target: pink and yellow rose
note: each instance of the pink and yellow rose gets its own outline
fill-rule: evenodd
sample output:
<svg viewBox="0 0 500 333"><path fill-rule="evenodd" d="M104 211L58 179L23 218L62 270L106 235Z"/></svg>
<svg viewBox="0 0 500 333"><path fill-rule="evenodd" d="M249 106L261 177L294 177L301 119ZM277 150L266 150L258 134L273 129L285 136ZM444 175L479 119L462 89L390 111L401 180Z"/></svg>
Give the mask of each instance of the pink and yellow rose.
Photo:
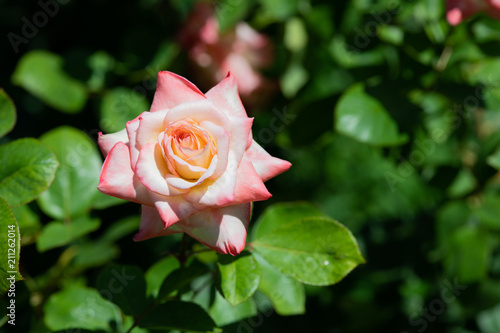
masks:
<svg viewBox="0 0 500 333"><path fill-rule="evenodd" d="M267 200L271 196L263 182L285 171L292 165L288 162L271 156L253 140L251 130L253 118L249 118L239 98L235 78L230 74L217 85L205 94L183 77L166 71L159 73L156 93L150 110L127 123L126 128L119 132L99 136L99 145L105 157L98 188L102 193L142 204L140 231L133 237L136 241L183 232L221 253L239 254L243 249L253 201Z"/></svg>

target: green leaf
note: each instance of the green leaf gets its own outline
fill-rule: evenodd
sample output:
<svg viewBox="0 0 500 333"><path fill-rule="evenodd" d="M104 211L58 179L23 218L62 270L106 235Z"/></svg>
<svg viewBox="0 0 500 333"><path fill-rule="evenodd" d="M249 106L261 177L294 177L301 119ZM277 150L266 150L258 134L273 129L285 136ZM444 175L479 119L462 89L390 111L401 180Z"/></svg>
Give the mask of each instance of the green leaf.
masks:
<svg viewBox="0 0 500 333"><path fill-rule="evenodd" d="M75 113L81 110L85 105L87 98L87 94L86 87L80 82L70 77L63 69L63 61L61 57L55 54L46 51L36 50L26 54L20 59L12 77L12 82L16 85L20 86L52 107L58 110L69 113Z"/></svg>
<svg viewBox="0 0 500 333"><path fill-rule="evenodd" d="M119 87L105 93L100 108L100 125L103 130L107 132L116 132L125 128L127 122L135 118L143 112L149 110L149 102L143 95L136 91L123 87Z"/></svg>
<svg viewBox="0 0 500 333"><path fill-rule="evenodd" d="M487 86L487 87L491 86L496 87L500 81L496 76L491 75L491 73L497 73L500 69L500 59L496 58L488 58L472 63L464 64L461 68L463 75L470 85L474 85L483 84Z"/></svg>
<svg viewBox="0 0 500 333"><path fill-rule="evenodd" d="M65 330L75 328L94 330L101 330L112 331L111 326L111 322L121 322L120 314L116 306L101 297L97 290L85 287L77 286L71 286L61 291L51 295L44 306L44 321L46 326L52 331Z"/></svg>
<svg viewBox="0 0 500 333"><path fill-rule="evenodd" d="M94 198L93 205L92 203L92 208L100 210L108 208L114 206L122 204L129 202L128 201L114 197L107 195L104 194L98 191Z"/></svg>
<svg viewBox="0 0 500 333"><path fill-rule="evenodd" d="M474 176L474 175L470 170L466 169L462 169L457 176L451 185L447 189L447 193L449 197L453 198L457 198L466 195L474 190L477 186L477 181Z"/></svg>
<svg viewBox="0 0 500 333"><path fill-rule="evenodd" d="M172 329L196 332L220 332L220 330L216 328L216 325L212 319L203 308L194 303L178 301L170 301L156 307L146 314L139 322L139 326L143 328L163 330Z"/></svg>
<svg viewBox="0 0 500 333"><path fill-rule="evenodd" d="M82 270L87 268L101 266L112 260L113 258L117 257L120 251L118 247L114 245L101 242L97 242L95 243L87 243L77 246L75 250L76 253L72 260L72 265Z"/></svg>
<svg viewBox="0 0 500 333"><path fill-rule="evenodd" d="M408 138L406 135L399 134L397 125L382 104L372 97L365 93L362 85L356 85L348 90L340 99L335 109L335 127L336 131L342 134L353 138L361 142L370 144L376 146L395 146L400 145L406 142Z"/></svg>
<svg viewBox="0 0 500 333"><path fill-rule="evenodd" d="M471 210L465 201L456 200L458 201L449 201L436 212L436 239L440 250L445 253L451 252L452 240L454 231L468 223L471 219Z"/></svg>
<svg viewBox="0 0 500 333"><path fill-rule="evenodd" d="M28 205L24 205L13 208L13 211L19 226L21 234L24 236L33 234L40 230L42 225L41 225L39 216L30 209ZM23 241L24 243L24 238Z"/></svg>
<svg viewBox="0 0 500 333"><path fill-rule="evenodd" d="M82 236L98 229L100 225L99 219L92 219L88 217L82 217L66 223L57 221L48 223L43 229L37 240L37 248L39 252L44 252L50 249L66 245Z"/></svg>
<svg viewBox="0 0 500 333"><path fill-rule="evenodd" d="M292 278L282 273L276 268L271 265L256 253L255 257L261 269L261 278L259 286L259 290L267 296L271 301L277 313L284 316L287 315L296 315L305 313L305 293L304 286Z"/></svg>
<svg viewBox="0 0 500 333"><path fill-rule="evenodd" d="M0 197L4 198L10 206L17 206L22 205L33 200L42 192L47 189L54 179L56 170L59 165L55 155L44 145L37 140L30 138L23 138L0 146Z"/></svg>
<svg viewBox="0 0 500 333"><path fill-rule="evenodd" d="M400 27L389 25L379 25L377 29L377 32L380 39L385 42L396 45L400 45L403 43L404 37L404 32Z"/></svg>
<svg viewBox="0 0 500 333"><path fill-rule="evenodd" d="M289 98L293 98L297 93L307 82L309 78L308 72L300 63L296 62L292 62L283 74L280 80L280 86L283 93L285 97Z"/></svg>
<svg viewBox="0 0 500 333"><path fill-rule="evenodd" d="M158 295L162 283L169 274L180 267L179 261L173 256L169 256L161 259L151 266L145 274L145 277L147 285L147 289L146 293L156 298Z"/></svg>
<svg viewBox="0 0 500 333"><path fill-rule="evenodd" d="M107 229L105 233L100 239L101 242L113 243L137 230L140 223L140 216L128 216L128 217L121 219L114 223Z"/></svg>
<svg viewBox="0 0 500 333"><path fill-rule="evenodd" d="M477 207L476 212L478 217L481 224L487 228L492 229L490 230L500 231L500 218L499 220L500 212L500 196L486 195L481 206Z"/></svg>
<svg viewBox="0 0 500 333"><path fill-rule="evenodd" d="M269 16L270 19L277 21L283 21L289 17L293 16L297 11L299 7L299 0L259 0L264 11L264 16Z"/></svg>
<svg viewBox="0 0 500 333"><path fill-rule="evenodd" d="M215 295L215 299L211 307L209 312L211 316L219 327L228 325L239 321L243 319L252 317L257 314L257 309L254 302L251 298L235 306L231 305L220 293L216 292Z"/></svg>
<svg viewBox="0 0 500 333"><path fill-rule="evenodd" d="M358 265L365 262L361 254L356 241L350 231L338 222L323 218L307 218L284 225L269 232L253 242L253 247L264 259L284 273L303 283L314 285L330 285L339 281L343 278Z"/></svg>
<svg viewBox="0 0 500 333"><path fill-rule="evenodd" d="M9 290L11 283L23 279L19 272L19 265L21 245L20 234L18 225L11 208L8 205L6 201L0 198L0 252L5 257L0 262L0 295L4 294L5 292Z"/></svg>
<svg viewBox="0 0 500 333"><path fill-rule="evenodd" d="M494 153L487 158L487 164L497 169L500 169L500 149L497 149Z"/></svg>
<svg viewBox="0 0 500 333"><path fill-rule="evenodd" d="M385 60L386 55L384 52L385 49L380 46L369 50L362 50L362 52L353 46L346 43L344 36L336 35L332 40L329 46L329 51L332 58L343 68L353 68L374 66L381 65Z"/></svg>
<svg viewBox="0 0 500 333"><path fill-rule="evenodd" d="M221 1L215 2L215 12L219 25L220 30L223 34L228 31L232 28L239 22L243 21L248 12L251 8L253 4L252 2L239 0L232 0L228 1Z"/></svg>
<svg viewBox="0 0 500 333"><path fill-rule="evenodd" d="M480 312L477 317L477 323L480 329L481 333L496 333L500 331L500 305L495 306L497 307Z"/></svg>
<svg viewBox="0 0 500 333"><path fill-rule="evenodd" d="M284 40L284 44L286 48L292 52L298 52L302 50L306 47L308 40L307 30L306 29L304 23L300 18L295 17L286 21L285 25Z"/></svg>
<svg viewBox="0 0 500 333"><path fill-rule="evenodd" d="M444 264L449 277L456 276L461 283L474 283L482 280L487 276L489 267L489 260L492 250L490 240L487 233L480 230L475 226L471 225L465 225L454 231L451 238L450 246L450 250L445 259Z"/></svg>
<svg viewBox="0 0 500 333"><path fill-rule="evenodd" d="M235 257L224 255L219 255L218 265L219 275L218 287L224 297L230 304L234 306L241 303L251 297L257 289L259 285L261 274L259 266L253 255L248 252L243 252Z"/></svg>
<svg viewBox="0 0 500 333"><path fill-rule="evenodd" d="M3 89L0 89L0 138L2 137L12 130L15 124L16 120L16 110L15 106L10 98Z"/></svg>
<svg viewBox="0 0 500 333"><path fill-rule="evenodd" d="M57 172L54 182L50 188L39 197L37 201L41 209L48 215L56 219L67 219L84 214L90 209L98 192L97 187L99 179L102 162L100 154L92 140L81 131L71 127L63 126L52 130L46 133L41 137L41 141L51 148L55 153L62 165Z"/></svg>
<svg viewBox="0 0 500 333"><path fill-rule="evenodd" d="M281 203L275 204L269 207L260 215L253 228L252 239L258 239L277 228L292 222L308 217L328 217L312 204L305 201L297 201L295 202Z"/></svg>
<svg viewBox="0 0 500 333"><path fill-rule="evenodd" d="M500 29L500 22L493 20L477 20L472 26L472 31L474 35L475 39L478 43L482 43L490 41L500 41L500 37L498 33Z"/></svg>
<svg viewBox="0 0 500 333"><path fill-rule="evenodd" d="M152 302L146 298L146 284L142 270L137 267L133 266L113 265L106 266L100 273L97 280L97 287L102 296L119 306L126 315L139 316Z"/></svg>
<svg viewBox="0 0 500 333"><path fill-rule="evenodd" d="M207 271L205 266L198 262L194 261L190 266L186 267L181 267L173 271L166 277L161 286L158 295L158 300L162 300L172 293L173 291L177 290L181 291L184 287L189 286L194 279L202 275Z"/></svg>

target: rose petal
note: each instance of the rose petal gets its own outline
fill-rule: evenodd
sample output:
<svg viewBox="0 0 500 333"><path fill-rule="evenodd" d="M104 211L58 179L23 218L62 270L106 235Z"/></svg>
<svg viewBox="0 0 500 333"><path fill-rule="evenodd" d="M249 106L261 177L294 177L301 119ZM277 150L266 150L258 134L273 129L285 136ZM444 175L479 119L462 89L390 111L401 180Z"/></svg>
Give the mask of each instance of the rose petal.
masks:
<svg viewBox="0 0 500 333"><path fill-rule="evenodd" d="M205 173L197 180L190 181L179 177L174 175L167 175L166 179L168 184L171 186L181 190L185 190L190 189L196 186L201 184L214 173L216 167L218 163L216 162L218 161L217 156L214 156L209 167Z"/></svg>
<svg viewBox="0 0 500 333"><path fill-rule="evenodd" d="M192 83L186 79L174 73L166 71L163 71L158 73L157 87L150 111L155 112L161 110L166 110L171 109L182 103L206 99L205 95Z"/></svg>
<svg viewBox="0 0 500 333"><path fill-rule="evenodd" d="M229 148L234 154L235 159L239 163L243 156L248 142L248 138L251 132L251 128L253 123L253 118L238 118L232 117L230 119L232 127L232 132L230 144Z"/></svg>
<svg viewBox="0 0 500 333"><path fill-rule="evenodd" d="M190 203L185 200L181 196L169 197L162 196L155 193L150 193L151 198L154 202L154 204L164 224L164 227L167 228L180 221L200 211L199 206L194 205Z"/></svg>
<svg viewBox="0 0 500 333"><path fill-rule="evenodd" d="M141 147L137 144L136 138L141 116L138 117L131 121L127 122L126 126L126 130L130 141L129 144L131 164L132 169L135 170L137 161L139 156L139 152Z"/></svg>
<svg viewBox="0 0 500 333"><path fill-rule="evenodd" d="M137 145L139 149L140 149L149 143L154 143L158 142L158 135L165 130L164 124L164 120L166 115L168 111L164 110L163 111L153 112L145 112L140 115L140 123L139 127L137 131Z"/></svg>
<svg viewBox="0 0 500 333"><path fill-rule="evenodd" d="M244 249L247 235L247 229L251 213L251 202L243 204L205 210L182 221L178 225L181 229L192 237L218 252L225 254L237 255Z"/></svg>
<svg viewBox="0 0 500 333"><path fill-rule="evenodd" d="M102 193L130 201L147 205L153 205L153 201L151 200L147 190L135 175L130 164L130 155L129 148L122 142L118 142L111 150L108 154L102 168L98 188Z"/></svg>
<svg viewBox="0 0 500 333"><path fill-rule="evenodd" d="M291 163L289 162L272 156L263 149L257 142L253 141L252 145L247 150L245 154L252 163L257 173L261 178L264 182L282 173L287 170L291 167Z"/></svg>
<svg viewBox="0 0 500 333"><path fill-rule="evenodd" d="M213 103L208 100L201 100L199 101L184 103L172 109L166 114L163 125L166 129L172 122L184 119L190 119L198 123L208 120L222 127L231 135L231 124L229 118L222 111L215 107Z"/></svg>
<svg viewBox="0 0 500 333"><path fill-rule="evenodd" d="M245 156L244 156L238 167L235 194L233 204L236 204L248 202L268 200L272 196L267 189L260 177L257 173L251 161Z"/></svg>
<svg viewBox="0 0 500 333"><path fill-rule="evenodd" d="M213 179L217 178L223 174L226 169L228 162L230 147L233 139L227 131L222 127L217 125L210 121L202 121L199 125L205 129L211 134L215 141L217 153L217 164L213 174L207 176Z"/></svg>
<svg viewBox="0 0 500 333"><path fill-rule="evenodd" d="M181 232L183 231L175 224L166 229L165 228L157 209L155 207L151 207L143 205L142 210L139 231L133 238L134 241L141 241L156 237L165 236Z"/></svg>
<svg viewBox="0 0 500 333"><path fill-rule="evenodd" d="M127 134L126 129L124 129L120 131L115 133L107 134L102 134L102 132L99 132L98 143L102 153L106 157L109 152L114 146L117 142L122 142L126 144L130 141Z"/></svg>
<svg viewBox="0 0 500 333"><path fill-rule="evenodd" d="M242 103L238 93L237 83L233 75L229 71L227 75L222 81L207 92L206 95L207 99L213 102L215 106L224 112L229 116L244 118L248 117L245 109Z"/></svg>
<svg viewBox="0 0 500 333"><path fill-rule="evenodd" d="M168 169L162 153L159 144L155 143L150 143L142 148L136 165L136 173L142 184L151 191L166 196L171 196L180 195L184 191L168 186L166 178L170 173Z"/></svg>
<svg viewBox="0 0 500 333"><path fill-rule="evenodd" d="M186 200L194 204L211 207L216 206L224 206L229 204L234 201L235 193L237 169L238 165L230 155L230 160L224 173L218 178L213 181L207 181L193 188L188 192L182 195Z"/></svg>
<svg viewBox="0 0 500 333"><path fill-rule="evenodd" d="M207 169L199 166L193 165L185 161L175 154L172 149L172 144L173 138L168 138L170 139L168 144L166 144L166 149L167 149L166 153L168 157L170 165L170 169L175 171L178 175L186 179L197 180L203 175L203 173L207 171Z"/></svg>

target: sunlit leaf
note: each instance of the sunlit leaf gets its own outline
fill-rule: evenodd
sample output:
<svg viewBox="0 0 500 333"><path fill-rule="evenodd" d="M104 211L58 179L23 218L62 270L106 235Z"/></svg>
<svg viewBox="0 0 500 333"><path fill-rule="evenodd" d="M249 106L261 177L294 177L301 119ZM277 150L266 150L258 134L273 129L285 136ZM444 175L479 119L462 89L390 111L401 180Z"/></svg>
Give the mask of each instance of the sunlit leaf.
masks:
<svg viewBox="0 0 500 333"><path fill-rule="evenodd" d="M406 142L408 138L407 136L399 133L396 122L391 117L387 111L379 101L365 93L362 85L356 85L348 90L340 99L335 109L335 129L340 133L362 142L377 146L393 146L402 144Z"/></svg>
<svg viewBox="0 0 500 333"><path fill-rule="evenodd" d="M101 297L97 290L85 287L76 286L72 286L51 295L44 306L44 321L46 326L52 331L75 329L102 330L111 331L111 323L121 323L119 309L115 305Z"/></svg>
<svg viewBox="0 0 500 333"><path fill-rule="evenodd" d="M38 251L43 252L58 247L63 246L82 236L99 228L100 222L98 219L93 219L87 217L83 217L67 222L62 222L56 221L46 224L37 240L37 247Z"/></svg>
<svg viewBox="0 0 500 333"><path fill-rule="evenodd" d="M116 132L125 128L127 122L135 118L144 111L149 111L149 102L141 93L124 87L117 87L105 93L100 106L100 127L106 132Z"/></svg>
<svg viewBox="0 0 500 333"><path fill-rule="evenodd" d="M250 297L257 289L259 285L261 274L259 266L253 255L247 252L243 252L236 257L232 257L224 255L219 256L218 266L220 277L218 284L220 290L225 299L232 305L234 306L241 303Z"/></svg>
<svg viewBox="0 0 500 333"><path fill-rule="evenodd" d="M18 206L34 200L41 193L48 188L54 179L59 164L53 152L46 146L41 143L37 140L29 138L23 138L0 146L0 197L5 199L10 206Z"/></svg>
<svg viewBox="0 0 500 333"><path fill-rule="evenodd" d="M12 78L13 83L24 88L32 94L39 98L47 104L54 108L64 112L73 113L79 112L83 108L86 103L87 97L86 87L80 82L70 77L63 69L63 61L61 57L55 54L41 50L35 50L24 55L18 63Z"/></svg>
<svg viewBox="0 0 500 333"><path fill-rule="evenodd" d="M293 222L277 228L258 238L252 244L255 250L263 256L265 260L282 272L301 282L313 285L329 285L338 282L357 266L364 262L356 241L350 231L338 222L324 218L312 217Z"/></svg>
<svg viewBox="0 0 500 333"><path fill-rule="evenodd" d="M41 137L41 141L52 149L57 156L61 166L57 172L56 177L51 187L40 196L37 201L44 213L56 219L65 219L81 215L90 209L98 192L97 187L102 164L102 160L96 146L89 137L82 132L72 127L63 126L52 130L46 133Z"/></svg>
<svg viewBox="0 0 500 333"><path fill-rule="evenodd" d="M10 98L3 89L0 89L0 138L6 134L11 131L15 124L16 120L16 110L14 104Z"/></svg>

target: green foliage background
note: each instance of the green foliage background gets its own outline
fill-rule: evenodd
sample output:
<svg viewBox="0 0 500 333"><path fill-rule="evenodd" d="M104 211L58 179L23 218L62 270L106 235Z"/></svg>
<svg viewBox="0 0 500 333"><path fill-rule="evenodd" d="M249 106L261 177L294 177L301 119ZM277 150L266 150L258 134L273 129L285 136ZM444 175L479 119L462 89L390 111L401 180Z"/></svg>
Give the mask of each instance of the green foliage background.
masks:
<svg viewBox="0 0 500 333"><path fill-rule="evenodd" d="M177 251L181 240L176 235L135 243L131 240L138 227L139 206L102 195L96 190L102 158L95 144L99 131L110 132L122 129L126 122L149 108L154 92L157 71L168 70L184 76L198 84L191 75L187 54L178 43L177 33L195 1L163 0L115 1L60 1L57 12L14 48L9 41L8 32L23 36L23 25L44 9L37 1L1 1L0 20L3 33L0 58L0 110L10 110L9 95L17 108L17 123L9 134L15 118L10 111L2 111L1 141L2 178L19 164L44 165L43 174L26 172L37 181L37 189L13 196L1 181L2 217L11 220L6 204L11 206L20 229L22 246L20 271L25 280L16 283L16 331L33 333L81 328L91 331L126 332L142 308L164 299L134 332L154 332L156 327L205 331L207 327L223 327L224 332L405 332L500 333L500 192L498 172L500 161L500 24L482 13L453 28L445 20L445 1L323 0L223 0L216 2L217 18L224 31L242 19L269 36L275 45L275 59L264 75L278 81L280 89L273 98L254 110L254 137L272 154L291 161L294 167L266 184L274 198L255 204L249 235L255 254L222 259L209 252L201 252L183 268L166 252ZM339 279L325 281L313 268L335 258L327 251L311 266L289 268L288 261L266 261L266 247L289 238L296 241L323 234L329 247L342 246L327 234L351 236L331 219L339 221L354 233L366 261L335 286L323 287ZM107 289L114 273L125 268L136 278L123 298L107 302L97 294ZM266 135L275 116L286 113L283 130ZM13 144L41 146L38 156L27 155L33 148L12 149ZM12 330L0 311L0 331ZM175 314L176 322L156 322L168 313ZM209 269L224 277L227 283L217 283ZM178 303L181 294L198 304ZM1 298L0 309L6 309L8 298ZM307 226L318 226L309 237ZM337 273L329 270L328 279Z"/></svg>

